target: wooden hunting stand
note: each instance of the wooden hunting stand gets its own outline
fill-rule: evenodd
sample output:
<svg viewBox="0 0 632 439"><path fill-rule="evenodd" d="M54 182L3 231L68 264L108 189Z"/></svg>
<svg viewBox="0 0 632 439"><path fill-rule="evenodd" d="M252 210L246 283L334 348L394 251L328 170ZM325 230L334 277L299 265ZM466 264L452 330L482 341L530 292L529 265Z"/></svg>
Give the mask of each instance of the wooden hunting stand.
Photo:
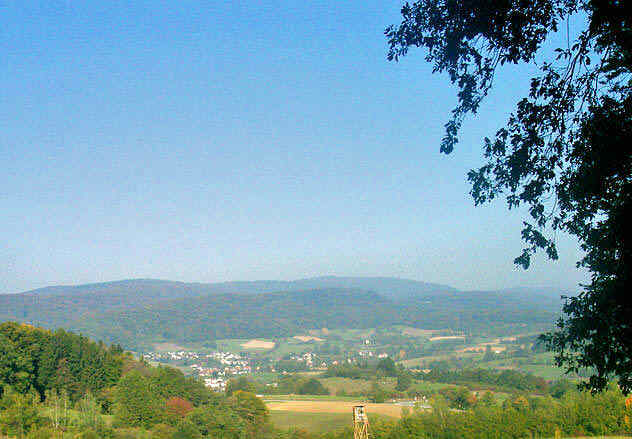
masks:
<svg viewBox="0 0 632 439"><path fill-rule="evenodd" d="M354 439L369 439L369 423L368 418L366 414L364 406L354 406L353 411Z"/></svg>

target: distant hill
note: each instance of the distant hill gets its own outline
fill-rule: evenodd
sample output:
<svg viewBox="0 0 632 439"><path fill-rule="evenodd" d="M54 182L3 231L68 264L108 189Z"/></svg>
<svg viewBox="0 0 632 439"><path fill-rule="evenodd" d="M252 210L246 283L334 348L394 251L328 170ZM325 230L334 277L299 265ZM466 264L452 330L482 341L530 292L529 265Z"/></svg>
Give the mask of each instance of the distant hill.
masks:
<svg viewBox="0 0 632 439"><path fill-rule="evenodd" d="M365 328L392 322L399 308L389 300L375 293L357 290L337 289L266 293L262 294L223 294L158 302L154 304L122 311L111 311L99 314L93 318L87 318L74 323L83 331L94 334L100 338L124 342L133 337L144 340L176 340L182 342L197 342L220 339L264 337L270 338L292 336L309 329L326 328ZM368 312L377 308L379 312Z"/></svg>
<svg viewBox="0 0 632 439"><path fill-rule="evenodd" d="M395 301L370 291L346 289L320 289L257 294L224 294L157 302L151 305L101 313L73 322L74 327L95 337L128 345L138 342L163 341L200 342L218 339L263 337L268 338L285 337L320 328L364 328L388 326L399 324L431 329L448 329L478 333L492 333L507 326L542 327L552 323L559 307L549 307L526 300L520 301L494 292L458 293L404 301Z"/></svg>
<svg viewBox="0 0 632 439"><path fill-rule="evenodd" d="M485 331L487 327L510 324L541 325L553 322L560 307L559 295L518 290L462 292L448 286L388 277L340 277L328 276L292 281L265 281L210 283L191 283L146 279L140 279L72 286L54 286L16 294L0 295L0 320L15 320L48 327L61 327L81 331L93 337L119 342L129 347L156 341L197 341L227 338L280 337L322 327L337 328L358 328L402 324L423 328Z"/></svg>
<svg viewBox="0 0 632 439"><path fill-rule="evenodd" d="M457 291L456 289L449 286L406 279L387 277L349 277L326 276L299 280L288 283L287 287L279 290L314 289L335 288L357 289L376 292L384 297L397 300L418 297L423 297Z"/></svg>
<svg viewBox="0 0 632 439"><path fill-rule="evenodd" d="M405 279L386 277L350 277L325 276L291 281L262 280L258 281L237 281L217 283L188 283L165 280L147 279L135 279L89 284L65 286L53 286L27 291L19 294L46 296L69 296L110 294L118 296L129 295L161 299L231 293L259 294L257 293L334 288L360 289L375 292L383 296L396 299L424 295L439 294L443 292L457 290L449 286Z"/></svg>
<svg viewBox="0 0 632 439"><path fill-rule="evenodd" d="M66 326L69 320L82 316L92 317L97 312L126 310L138 306L145 306L165 300L237 293L242 294L259 294L269 292L298 291L334 288L359 289L376 292L382 296L398 300L405 298L426 296L456 290L448 286L403 279L379 277L339 277L330 276L290 281L263 280L259 281L241 281L217 283L190 283L151 279L136 279L69 286L52 286L10 295L0 295L0 321L7 320L25 321L49 327Z"/></svg>

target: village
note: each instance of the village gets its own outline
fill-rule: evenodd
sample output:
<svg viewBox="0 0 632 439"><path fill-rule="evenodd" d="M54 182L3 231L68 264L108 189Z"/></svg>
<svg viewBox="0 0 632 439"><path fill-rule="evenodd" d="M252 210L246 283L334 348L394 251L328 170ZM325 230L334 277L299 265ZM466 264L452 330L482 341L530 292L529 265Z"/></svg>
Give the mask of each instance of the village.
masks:
<svg viewBox="0 0 632 439"><path fill-rule="evenodd" d="M242 357L241 355L229 352L216 351L208 353L203 353L192 351L172 351L168 352L150 352L142 354L145 361L174 365L180 367L188 367L192 375L196 376L202 379L206 386L216 391L225 391L226 382L231 376L246 375L252 373L251 359ZM255 370L260 368L258 365Z"/></svg>
<svg viewBox="0 0 632 439"><path fill-rule="evenodd" d="M324 371L331 365L337 365L345 363L352 364L360 359L379 358L385 358L389 355L382 353L377 353L365 347L361 349L351 351L341 356L331 357L309 351L305 352L287 354L281 358L275 358L271 356L262 356L256 353L241 352L237 353L224 351L201 352L190 350L185 350L161 352L147 352L140 354L145 361L156 364L166 364L182 369L188 374L200 378L206 386L215 391L224 391L228 380L233 377L258 373L278 373L283 375L295 372Z"/></svg>

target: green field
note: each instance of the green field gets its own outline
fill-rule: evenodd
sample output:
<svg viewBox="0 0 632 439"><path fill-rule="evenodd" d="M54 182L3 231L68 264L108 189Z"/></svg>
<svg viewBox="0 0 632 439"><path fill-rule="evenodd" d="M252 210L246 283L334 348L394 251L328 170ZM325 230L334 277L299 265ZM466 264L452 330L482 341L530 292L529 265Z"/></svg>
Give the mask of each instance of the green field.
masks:
<svg viewBox="0 0 632 439"><path fill-rule="evenodd" d="M431 394L443 388L453 386L452 384L431 382L429 381L414 381L408 390L410 392L415 392L419 394Z"/></svg>
<svg viewBox="0 0 632 439"><path fill-rule="evenodd" d="M365 393L371 388L372 382L368 380L337 377L320 378L321 383L329 390L332 395L335 395L341 391L342 391L348 394L357 393ZM390 390L394 389L396 382L396 378L384 378L379 380L379 384L384 388Z"/></svg>
<svg viewBox="0 0 632 439"><path fill-rule="evenodd" d="M548 380L556 380L562 378L577 379L577 376L569 375L565 375L563 369L557 367L554 363L554 354L549 352L533 354L526 358L518 358L502 359L477 363L480 367L496 369L503 369L507 368L514 369L524 372L530 373Z"/></svg>
<svg viewBox="0 0 632 439"><path fill-rule="evenodd" d="M313 341L309 341L305 342L294 338L286 338L278 341L277 345L274 349L269 352L269 354L275 357L282 357L288 354L300 354L306 352L313 351L315 346L324 342Z"/></svg>
<svg viewBox="0 0 632 439"><path fill-rule="evenodd" d="M465 358L474 359L480 359L483 355L479 353L471 353L467 352L463 353L456 353L455 352L442 354L432 355L409 359L397 362L408 368L416 368L420 367L425 363L432 361L436 361L452 359L456 358L459 359Z"/></svg>

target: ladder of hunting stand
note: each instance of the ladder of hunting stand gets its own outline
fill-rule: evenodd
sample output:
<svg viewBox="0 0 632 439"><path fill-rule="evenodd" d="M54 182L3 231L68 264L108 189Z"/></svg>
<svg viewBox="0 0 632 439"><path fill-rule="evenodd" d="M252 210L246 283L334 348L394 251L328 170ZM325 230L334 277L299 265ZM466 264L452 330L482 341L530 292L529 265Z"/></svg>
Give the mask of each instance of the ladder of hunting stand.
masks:
<svg viewBox="0 0 632 439"><path fill-rule="evenodd" d="M364 406L354 406L353 411L354 439L369 439L369 423L368 418L366 414Z"/></svg>

